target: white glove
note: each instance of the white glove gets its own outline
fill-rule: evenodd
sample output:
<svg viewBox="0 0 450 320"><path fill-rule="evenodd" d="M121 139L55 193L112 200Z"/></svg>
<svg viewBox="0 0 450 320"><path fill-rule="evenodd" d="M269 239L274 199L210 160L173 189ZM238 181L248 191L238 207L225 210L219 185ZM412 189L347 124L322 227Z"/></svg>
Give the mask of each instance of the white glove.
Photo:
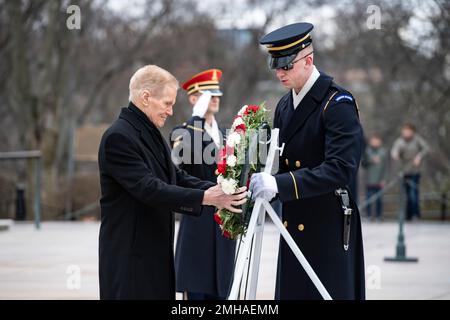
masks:
<svg viewBox="0 0 450 320"><path fill-rule="evenodd" d="M212 97L211 92L205 90L195 104L193 108L193 111L192 116L197 116L201 118L204 118L204 116L208 108L211 97Z"/></svg>
<svg viewBox="0 0 450 320"><path fill-rule="evenodd" d="M270 201L278 193L278 189L275 177L265 172L256 173L251 176L251 179L249 189L251 192L253 201L257 198L262 198L265 200Z"/></svg>

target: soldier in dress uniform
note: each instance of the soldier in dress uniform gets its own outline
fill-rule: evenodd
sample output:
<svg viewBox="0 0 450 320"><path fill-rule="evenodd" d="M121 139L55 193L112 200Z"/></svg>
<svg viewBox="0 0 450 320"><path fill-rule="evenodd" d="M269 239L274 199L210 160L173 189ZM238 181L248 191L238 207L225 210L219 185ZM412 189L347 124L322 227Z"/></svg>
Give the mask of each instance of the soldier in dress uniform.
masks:
<svg viewBox="0 0 450 320"><path fill-rule="evenodd" d="M280 145L284 143L284 150L280 158L279 172L274 176L264 173L253 174L250 186L253 198L261 197L269 201L277 195L282 203L282 216L286 227L333 299L365 299L364 263L360 216L349 187L357 173L364 144L363 134L355 99L351 93L335 83L333 78L315 68L311 32L314 26L309 23L295 23L276 30L264 36L259 43L266 46L271 57L270 64L280 82L289 90L279 101L275 112L274 127L280 129ZM276 290L276 299L321 299L321 296L284 240L280 240Z"/></svg>
<svg viewBox="0 0 450 320"><path fill-rule="evenodd" d="M186 217L181 218L175 257L176 279L176 288L178 292L183 292L188 300L225 299L229 289L233 271L235 251L235 241L225 238L222 234L218 224L213 220L214 207L204 207L202 215L196 218ZM187 91L189 101L193 109L192 117L184 124L175 128L172 132L171 139L174 143L173 155L177 155L179 167L192 175L201 179L216 182L217 177L215 173L217 168L215 157L216 153L223 145L224 132L219 127L214 115L219 111L220 99L222 95L219 82L223 72L218 69L211 69L199 73L183 84L183 89Z"/></svg>

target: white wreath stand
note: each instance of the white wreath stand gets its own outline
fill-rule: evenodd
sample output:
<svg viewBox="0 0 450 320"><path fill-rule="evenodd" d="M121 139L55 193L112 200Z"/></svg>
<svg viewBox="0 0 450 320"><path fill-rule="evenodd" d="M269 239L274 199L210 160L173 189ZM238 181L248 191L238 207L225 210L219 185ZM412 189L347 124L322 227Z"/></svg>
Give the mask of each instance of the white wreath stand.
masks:
<svg viewBox="0 0 450 320"><path fill-rule="evenodd" d="M328 301L332 299L328 292L289 233L282 223L279 217L272 207L269 202L261 198L257 198L252 211L246 234L240 240L242 242L236 261L233 280L230 292L228 296L228 300L238 300L241 282L244 278L245 269L247 269L248 282L247 284L249 290L245 292L244 300L255 300L256 294L261 254L263 232L266 212L269 216L284 239L324 299ZM271 129L271 143L268 154L266 166L264 168L264 172L271 174L275 157L279 151L281 156L284 145L278 148L278 143L279 129Z"/></svg>

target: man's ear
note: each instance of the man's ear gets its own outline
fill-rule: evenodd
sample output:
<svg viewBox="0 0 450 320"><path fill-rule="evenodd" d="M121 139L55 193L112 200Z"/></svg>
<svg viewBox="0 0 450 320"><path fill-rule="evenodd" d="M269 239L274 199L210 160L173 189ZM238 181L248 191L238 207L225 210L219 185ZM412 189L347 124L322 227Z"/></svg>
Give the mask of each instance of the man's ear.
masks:
<svg viewBox="0 0 450 320"><path fill-rule="evenodd" d="M140 96L143 104L147 106L151 97L151 93L148 90L144 89L143 91L142 89Z"/></svg>
<svg viewBox="0 0 450 320"><path fill-rule="evenodd" d="M306 63L308 66L312 66L314 63L314 61L313 54L310 54L310 55L306 57Z"/></svg>
<svg viewBox="0 0 450 320"><path fill-rule="evenodd" d="M198 100L199 97L193 94L190 94L188 98L190 103L192 104L190 105L195 105L195 104Z"/></svg>

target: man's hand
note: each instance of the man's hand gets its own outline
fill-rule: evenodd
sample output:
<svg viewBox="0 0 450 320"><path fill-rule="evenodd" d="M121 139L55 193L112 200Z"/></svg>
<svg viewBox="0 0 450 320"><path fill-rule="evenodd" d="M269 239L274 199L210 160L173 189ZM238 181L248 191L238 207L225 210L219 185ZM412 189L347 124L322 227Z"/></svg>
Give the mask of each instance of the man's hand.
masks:
<svg viewBox="0 0 450 320"><path fill-rule="evenodd" d="M252 174L249 188L252 195L252 199L254 200L259 197L269 201L278 193L278 189L275 177L265 172L257 173Z"/></svg>
<svg viewBox="0 0 450 320"><path fill-rule="evenodd" d="M372 159L374 163L380 163L381 161L381 160L380 156L376 155L375 157L374 155Z"/></svg>
<svg viewBox="0 0 450 320"><path fill-rule="evenodd" d="M210 92L208 91L207 91L203 93L202 94L195 104L193 108L193 111L192 116L197 116L201 118L204 118L204 116L207 110L212 96Z"/></svg>
<svg viewBox="0 0 450 320"><path fill-rule="evenodd" d="M418 155L414 158L413 163L415 167L419 167L421 163L421 159L422 160L420 156L421 155Z"/></svg>
<svg viewBox="0 0 450 320"><path fill-rule="evenodd" d="M244 204L247 200L247 196L246 187L242 187L237 190L235 194L228 195L223 192L220 185L215 185L217 186L212 187L205 191L203 200L202 205L209 205L214 206L220 209L224 208L232 212L241 214L242 210L234 207Z"/></svg>

